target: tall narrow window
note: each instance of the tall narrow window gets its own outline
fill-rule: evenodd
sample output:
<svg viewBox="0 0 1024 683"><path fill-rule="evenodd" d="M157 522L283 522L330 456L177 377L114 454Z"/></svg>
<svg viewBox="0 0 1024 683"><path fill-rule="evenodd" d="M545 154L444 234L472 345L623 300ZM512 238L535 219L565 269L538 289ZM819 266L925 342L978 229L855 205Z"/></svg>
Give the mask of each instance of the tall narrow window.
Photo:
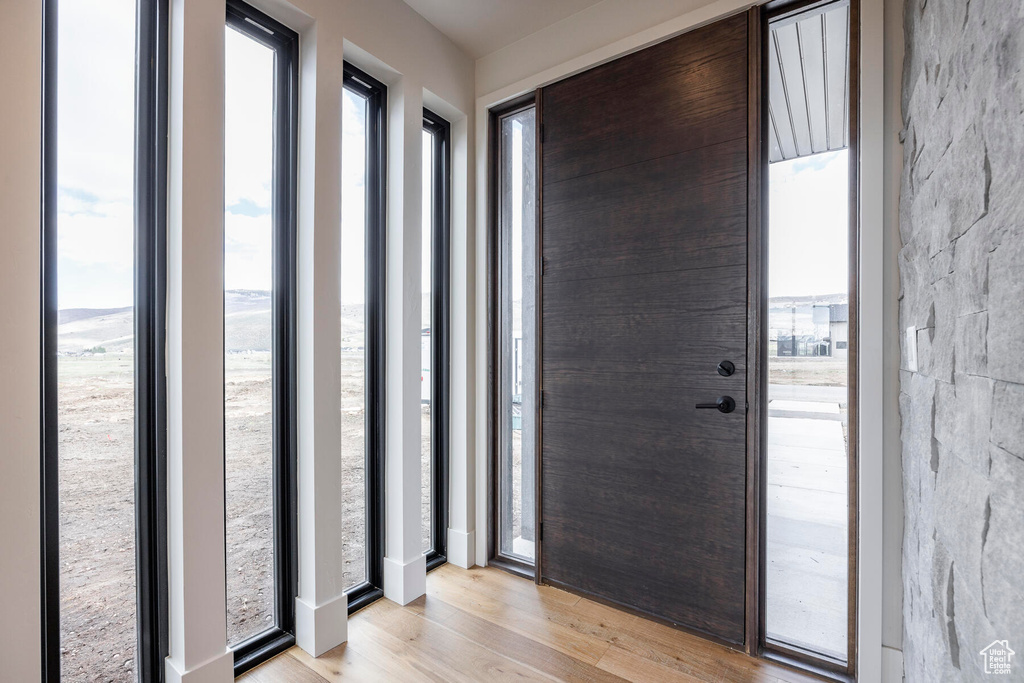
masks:
<svg viewBox="0 0 1024 683"><path fill-rule="evenodd" d="M382 432L383 400L384 202L384 170L386 90L384 85L348 63L344 68L342 149L341 302L341 370L343 526L344 585L349 594L349 610L355 610L382 595L384 508Z"/></svg>
<svg viewBox="0 0 1024 683"><path fill-rule="evenodd" d="M166 136L166 6L162 2L51 0L44 1L42 297L43 317L42 561L43 679L49 681L133 681L161 671L166 650L164 501L163 276Z"/></svg>
<svg viewBox="0 0 1024 683"><path fill-rule="evenodd" d="M766 480L765 645L770 649L846 672L852 657L850 619L854 604L850 597L852 520L850 490L856 439L855 398L850 381L856 341L851 324L855 310L855 232L851 227L851 140L850 111L858 101L850 96L850 4L843 1L771 17L767 31L769 186L768 249L767 371Z"/></svg>
<svg viewBox="0 0 1024 683"><path fill-rule="evenodd" d="M225 469L228 643L235 651L236 673L293 642L293 605L296 592L294 375L296 178L297 34L243 3L228 4L225 50L225 161L224 324Z"/></svg>
<svg viewBox="0 0 1024 683"><path fill-rule="evenodd" d="M496 376L495 416L496 442L494 510L494 558L511 564L531 567L535 559L535 533L536 444L538 423L537 350L537 310L536 149L535 108L532 101L524 105L514 106L492 115L492 130L496 154L495 185L497 264L495 290L498 315L495 332Z"/></svg>
<svg viewBox="0 0 1024 683"><path fill-rule="evenodd" d="M424 110L424 126L422 136L422 272L421 380L422 478L421 491L423 551L427 556L428 569L444 563L446 552L447 510L449 354L448 314L450 257L449 238L449 208L450 124L429 110Z"/></svg>

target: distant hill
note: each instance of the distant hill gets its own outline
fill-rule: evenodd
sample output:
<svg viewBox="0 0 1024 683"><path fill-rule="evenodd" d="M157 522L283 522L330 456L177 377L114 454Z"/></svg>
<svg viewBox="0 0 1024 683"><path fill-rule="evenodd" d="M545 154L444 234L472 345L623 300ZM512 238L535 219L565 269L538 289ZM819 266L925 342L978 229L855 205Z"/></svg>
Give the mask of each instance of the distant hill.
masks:
<svg viewBox="0 0 1024 683"><path fill-rule="evenodd" d="M271 292L263 290L230 290L225 293L225 322L224 327L226 352L258 351L270 351L272 343Z"/></svg>
<svg viewBox="0 0 1024 683"><path fill-rule="evenodd" d="M131 352L133 344L133 307L112 309L66 309L59 311L58 352L73 354L100 347L109 352ZM225 293L225 347L228 352L264 351L271 349L271 292L262 290L230 290ZM343 305L341 320L342 346L361 346L364 314L363 305Z"/></svg>
<svg viewBox="0 0 1024 683"><path fill-rule="evenodd" d="M99 347L110 353L132 351L134 334L133 321L133 307L116 309L68 309L58 312L58 353L77 353Z"/></svg>
<svg viewBox="0 0 1024 683"><path fill-rule="evenodd" d="M815 295L811 295L791 297L775 297L769 298L769 307L788 307L812 304L840 304L849 301L849 293L834 293L836 294Z"/></svg>
<svg viewBox="0 0 1024 683"><path fill-rule="evenodd" d="M58 324L62 325L93 317L108 316L125 313L129 313L133 310L132 307L123 307L121 308L95 309L79 308L65 309L58 311Z"/></svg>

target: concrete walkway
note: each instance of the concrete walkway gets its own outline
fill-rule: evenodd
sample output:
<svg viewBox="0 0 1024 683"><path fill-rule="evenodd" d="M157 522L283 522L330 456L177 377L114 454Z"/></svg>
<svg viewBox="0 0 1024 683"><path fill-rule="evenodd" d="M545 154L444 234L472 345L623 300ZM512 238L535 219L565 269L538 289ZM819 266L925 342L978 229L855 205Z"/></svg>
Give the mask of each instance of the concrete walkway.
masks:
<svg viewBox="0 0 1024 683"><path fill-rule="evenodd" d="M772 385L769 390L768 451L767 551L768 555L766 628L769 639L842 659L846 658L847 560L847 454L843 428L846 413L839 408L847 400L845 387L808 387Z"/></svg>

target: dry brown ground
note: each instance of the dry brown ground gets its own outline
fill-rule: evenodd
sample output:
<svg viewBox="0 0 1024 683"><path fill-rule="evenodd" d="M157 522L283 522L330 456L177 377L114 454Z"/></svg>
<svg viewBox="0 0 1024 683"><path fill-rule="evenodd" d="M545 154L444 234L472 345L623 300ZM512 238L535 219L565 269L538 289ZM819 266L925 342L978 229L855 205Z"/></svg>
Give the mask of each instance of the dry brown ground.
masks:
<svg viewBox="0 0 1024 683"><path fill-rule="evenodd" d="M133 413L132 356L61 358L59 362L59 434L61 641L63 681L134 681L135 653L135 585Z"/></svg>
<svg viewBox="0 0 1024 683"><path fill-rule="evenodd" d="M135 600L133 408L132 361L130 354L60 358L59 414L60 431L61 627L63 679L70 681L133 681L135 662ZM226 364L225 411L226 447L226 573L228 640L234 644L265 629L273 620L272 541L270 448L271 444L269 354L229 354ZM342 435L344 585L353 586L365 579L364 542L362 364L357 352L343 359ZM429 405L423 405L423 529L429 534Z"/></svg>
<svg viewBox="0 0 1024 683"><path fill-rule="evenodd" d="M770 357L769 362L769 384L792 385L825 386L846 386L848 382L847 370L848 365L846 360L827 357Z"/></svg>

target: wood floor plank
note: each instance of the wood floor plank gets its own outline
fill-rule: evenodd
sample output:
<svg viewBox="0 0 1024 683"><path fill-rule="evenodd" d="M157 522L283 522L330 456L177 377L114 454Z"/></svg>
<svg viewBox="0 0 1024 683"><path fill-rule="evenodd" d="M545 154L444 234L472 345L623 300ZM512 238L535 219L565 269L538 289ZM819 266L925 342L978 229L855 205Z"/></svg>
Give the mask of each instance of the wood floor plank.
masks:
<svg viewBox="0 0 1024 683"><path fill-rule="evenodd" d="M464 571L446 578L464 590L467 596L473 596L481 600L487 597L503 602L510 608L532 613L534 617L576 632L581 637L615 645L658 664L703 681L716 681L723 667L739 679L747 675L747 671L735 671L736 656L746 660L745 655L662 624L658 624L585 598L580 598L572 605L563 600L553 601L540 589L533 588L533 599L525 599L495 590L490 582L470 578L473 573ZM515 577L510 578L527 586L532 585ZM476 576L491 576L482 570ZM713 656L706 655L707 648L712 648Z"/></svg>
<svg viewBox="0 0 1024 683"><path fill-rule="evenodd" d="M332 683L342 679L362 681L374 681L385 680L388 673L385 667L372 661L362 654L349 647L348 642L343 644L315 658L297 647L290 649L287 654L315 672L327 681Z"/></svg>
<svg viewBox="0 0 1024 683"><path fill-rule="evenodd" d="M427 599L419 602L420 614L426 619L476 642L497 653L551 675L560 681L581 682L604 682L611 683L623 680L618 677L521 634L510 631L486 620L437 600Z"/></svg>
<svg viewBox="0 0 1024 683"><path fill-rule="evenodd" d="M603 634L618 647L664 667L708 683L743 681L762 683L776 683L776 675L782 668L766 661L751 658L741 652L664 624L625 613L611 607L583 598L573 609L583 623L605 629L594 634ZM813 679L793 678L794 683Z"/></svg>
<svg viewBox="0 0 1024 683"><path fill-rule="evenodd" d="M348 642L315 659L296 647L237 679L245 683L333 683L339 680L404 682L433 681L557 681L612 683L618 681L679 681L685 683L814 683L822 679L763 660L674 628L556 588L540 586L493 568L462 569L450 565L431 573L427 580L428 594L403 607L383 599L350 617Z"/></svg>
<svg viewBox="0 0 1024 683"><path fill-rule="evenodd" d="M438 628L428 620L408 610L392 605L393 609L372 610L363 617L369 638L357 643L353 641L353 647L367 647L363 651L370 655L370 648L376 649L379 656L389 653L402 659L434 680L471 682L479 680L498 681L552 681L553 677L494 652L471 639L444 628Z"/></svg>
<svg viewBox="0 0 1024 683"><path fill-rule="evenodd" d="M627 680L636 682L647 681L660 681L682 683L705 683L705 679L697 678L637 655L613 644L599 662L598 667L617 675Z"/></svg>
<svg viewBox="0 0 1024 683"><path fill-rule="evenodd" d="M463 581L467 580L476 585L485 586L488 591L498 596L505 597L514 595L527 600L538 599L570 605L580 602L581 596L553 587L544 585L538 586L533 582L506 572L492 572L485 568L475 567L467 570L453 565L444 565L436 570L437 575L453 580Z"/></svg>
<svg viewBox="0 0 1024 683"><path fill-rule="evenodd" d="M454 581L428 583L428 594L461 609L472 613L497 625L530 638L589 664L596 664L608 647L608 643L566 626L556 620L549 620L546 615L519 605L505 603L498 597L493 597L467 584Z"/></svg>
<svg viewBox="0 0 1024 683"><path fill-rule="evenodd" d="M540 617L547 618L550 612L560 613L569 610L581 600L580 596L547 586L539 586L509 574L507 578L519 585L517 591L509 590L510 586L491 579L490 574L474 569L465 570L446 576L445 581L479 597L499 602L509 607L529 611Z"/></svg>
<svg viewBox="0 0 1024 683"><path fill-rule="evenodd" d="M325 679L312 669L302 664L288 653L282 653L242 676L237 680L246 683L328 683Z"/></svg>

